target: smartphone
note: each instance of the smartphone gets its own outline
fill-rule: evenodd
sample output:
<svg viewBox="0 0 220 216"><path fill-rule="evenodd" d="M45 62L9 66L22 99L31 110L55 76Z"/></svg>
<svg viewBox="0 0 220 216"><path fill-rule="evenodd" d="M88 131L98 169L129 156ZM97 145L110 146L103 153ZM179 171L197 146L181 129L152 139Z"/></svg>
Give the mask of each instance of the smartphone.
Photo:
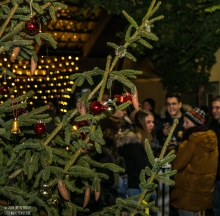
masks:
<svg viewBox="0 0 220 216"><path fill-rule="evenodd" d="M168 121L167 123L164 123L163 126L165 127L169 126L169 125Z"/></svg>

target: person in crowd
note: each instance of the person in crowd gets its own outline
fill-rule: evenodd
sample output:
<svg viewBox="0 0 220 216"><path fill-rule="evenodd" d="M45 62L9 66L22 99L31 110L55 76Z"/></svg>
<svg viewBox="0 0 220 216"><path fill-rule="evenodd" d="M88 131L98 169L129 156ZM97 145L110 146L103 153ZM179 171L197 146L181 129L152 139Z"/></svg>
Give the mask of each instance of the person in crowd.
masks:
<svg viewBox="0 0 220 216"><path fill-rule="evenodd" d="M212 102L212 111L213 119L210 123L209 125L209 129L213 130L215 133L217 137L218 141L218 152L220 149L220 96L218 96L214 98ZM214 216L220 216L220 154L219 152L218 159L218 167L216 179L215 186L214 199L214 203L213 208Z"/></svg>
<svg viewBox="0 0 220 216"><path fill-rule="evenodd" d="M200 106L200 110L201 108L205 113L206 119L205 124L208 126L210 123L211 118L210 120L209 107L207 105L204 105Z"/></svg>
<svg viewBox="0 0 220 216"><path fill-rule="evenodd" d="M134 122L131 128L120 132L115 136L115 140L118 150L119 154L123 157L125 162L126 170L128 177L128 195L129 197L140 194L141 190L139 187L140 181L139 176L142 170L147 166L151 166L148 158L144 148L145 139L147 139L152 147L154 154L157 154L156 150L159 146L159 142L153 138L152 133L154 126L154 118L153 114L145 110L141 109L137 111L134 117ZM152 211L151 215L155 215Z"/></svg>
<svg viewBox="0 0 220 216"><path fill-rule="evenodd" d="M142 103L142 109L149 111L152 113L153 113L155 121L154 122L155 128L154 128L156 136L156 137L160 135L158 134L159 132L162 128L161 119L159 114L155 113L155 104L156 104L154 99L152 98L146 98Z"/></svg>
<svg viewBox="0 0 220 216"><path fill-rule="evenodd" d="M48 116L52 118L52 120L46 124L47 128L47 133L49 133L49 134L53 132L53 131L56 127L55 121L55 117L60 117L58 108L58 104L56 100L51 100L53 99L49 100L48 100L47 104L49 105L49 109L44 113L46 113L50 115Z"/></svg>
<svg viewBox="0 0 220 216"><path fill-rule="evenodd" d="M215 181L217 169L218 152L217 139L214 131L208 129L205 124L205 115L204 111L198 108L196 108L185 113L183 126L185 130L182 137L182 143L178 147L175 158L172 163L172 168L178 172L174 177L175 185L171 192L171 205L178 210L179 216L197 216L198 212L212 208L214 195Z"/></svg>
<svg viewBox="0 0 220 216"><path fill-rule="evenodd" d="M166 117L161 119L162 127L163 128L159 131L157 136L161 146L162 145L163 145L166 140L169 133L174 120L177 119L179 123L178 124L174 131L171 141L168 147L168 148L172 148L178 146L181 141L182 133L184 129L183 126L183 116L182 103L181 98L179 94L174 92L175 93L171 92L166 94Z"/></svg>
<svg viewBox="0 0 220 216"><path fill-rule="evenodd" d="M105 144L106 148L111 156L114 164L115 164L125 169L125 165L124 160L118 153L114 140L115 135L123 128L125 128L127 124L123 118L119 118L112 116L108 117L100 120L100 125L103 133L103 137L105 141ZM121 199L126 199L127 197L127 176L126 172L120 173L116 173L115 171L114 175L115 179L113 187L117 190L118 194Z"/></svg>

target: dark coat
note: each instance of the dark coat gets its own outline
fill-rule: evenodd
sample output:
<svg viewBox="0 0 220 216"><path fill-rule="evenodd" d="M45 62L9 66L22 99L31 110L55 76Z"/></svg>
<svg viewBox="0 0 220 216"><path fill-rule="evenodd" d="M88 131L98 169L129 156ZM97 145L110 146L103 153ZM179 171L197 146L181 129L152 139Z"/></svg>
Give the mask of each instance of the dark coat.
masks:
<svg viewBox="0 0 220 216"><path fill-rule="evenodd" d="M138 134L131 131L125 131L122 133L120 133L115 136L115 142L118 148L118 152L124 159L126 168L126 172L128 176L128 188L135 188L135 189L139 188L139 185L140 181L139 177L141 170L150 165L148 158L148 157L142 144L141 143L141 138Z"/></svg>
<svg viewBox="0 0 220 216"><path fill-rule="evenodd" d="M209 125L209 129L213 130L215 133L217 137L218 141L218 150L220 150L220 125L218 121L219 120L214 120L212 121L211 121ZM220 155L219 153L218 160L218 168L217 172L216 181L220 181Z"/></svg>
<svg viewBox="0 0 220 216"><path fill-rule="evenodd" d="M213 205L215 182L217 167L218 150L217 145L217 138L214 132L210 130L199 132L194 132L189 135L187 139L183 141L179 147L175 158L172 164L173 169L177 170L177 173L174 177L175 185L172 190L171 195L171 205L178 209L182 209L195 212L202 211L212 208Z"/></svg>

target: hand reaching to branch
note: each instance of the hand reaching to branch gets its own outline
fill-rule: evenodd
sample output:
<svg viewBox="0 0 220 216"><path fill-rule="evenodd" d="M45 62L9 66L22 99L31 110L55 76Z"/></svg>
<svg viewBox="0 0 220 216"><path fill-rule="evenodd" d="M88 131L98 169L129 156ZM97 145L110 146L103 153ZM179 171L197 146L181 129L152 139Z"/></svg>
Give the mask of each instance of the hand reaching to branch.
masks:
<svg viewBox="0 0 220 216"><path fill-rule="evenodd" d="M78 111L81 115L86 114L86 110L85 106L81 101L77 101L76 106L76 107Z"/></svg>

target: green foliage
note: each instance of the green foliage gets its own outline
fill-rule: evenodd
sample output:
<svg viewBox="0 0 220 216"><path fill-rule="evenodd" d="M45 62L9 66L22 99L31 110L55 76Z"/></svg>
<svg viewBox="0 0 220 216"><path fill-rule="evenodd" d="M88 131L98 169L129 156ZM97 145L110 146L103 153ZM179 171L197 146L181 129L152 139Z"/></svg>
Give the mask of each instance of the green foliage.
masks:
<svg viewBox="0 0 220 216"><path fill-rule="evenodd" d="M219 1L213 0L209 1L199 0L196 1L186 0L175 1L171 0L164 1L159 8L155 7L150 14L143 19L145 12L145 8L148 7L148 1L128 1L126 0L122 1L114 0L110 3L107 1L104 2L100 0L87 1L69 0L70 2L75 3L85 8L90 8L92 11L100 7L104 8L109 14L120 14L123 9L127 12L126 18L130 21L130 26L125 34L126 35L125 40L129 42L129 36L132 31L132 29L137 27L138 20L147 19L156 11L156 15L162 13L165 17L161 23L152 25L149 19L149 24L159 38L160 40L154 44L154 48L151 52L144 47L151 48L150 44L142 39L138 40L141 44L135 44L133 51L140 56L146 55L150 55L152 58L156 68L155 72L161 77L164 88L170 91L175 91L183 93L187 93L193 95L197 92L199 87L208 83L210 74L210 69L216 60L214 54L220 46L219 33ZM141 36L145 36L145 33L141 32ZM154 35L152 39L157 39ZM147 34L148 40L150 34Z"/></svg>
<svg viewBox="0 0 220 216"><path fill-rule="evenodd" d="M26 100L35 94L31 91L24 95L17 97L13 100L9 99L0 105L0 125L2 129L0 135L0 194L15 206L31 206L32 215L39 215L39 209L43 209L49 216L64 215L77 215L77 211L88 213L89 209L76 205L72 197L76 194L82 195L86 188L90 189L94 201L99 198L101 190L101 181L106 180L110 177L100 169L116 172L124 172L123 168L111 163L101 163L92 158L97 154L101 154L105 143L99 120L106 117L105 112L98 115L90 114L89 106L92 100L100 100L106 87L111 88L112 80L119 80L132 94L136 93L136 86L129 80L134 78L142 72L129 69L119 71L113 70L119 58L128 58L135 61L135 57L127 51L128 47L137 43L151 48L147 40L157 41L157 36L149 31L154 22L163 18L159 16L149 20L158 8L160 4L153 0L140 25L128 12L122 11L131 26L126 33L125 44L120 46L109 42L109 44L115 51L115 57L108 56L105 71L96 67L92 70L72 75L71 79L75 81L72 91L81 86L86 80L91 86L96 82L92 81L96 75L102 81L91 91L85 92L79 100L85 107L85 112L81 113L78 109L69 110L62 119L56 118L56 127L52 133L38 136L34 133L32 127L39 119L46 123L50 121L49 115L42 113L49 108L45 106L17 116L22 133L14 135L10 133L13 120L12 110L15 104L17 108L25 108L27 104ZM5 24L0 28L0 53L11 54L13 47L17 46L21 48L18 59L33 57L37 62L37 56L33 49L33 40L40 45L42 39L47 40L55 47L56 43L50 34L40 33L34 36L25 34L23 30L24 22L30 18L30 9L24 6L22 0L14 0L10 3L14 5L12 9L8 6L9 1L5 0L0 9L0 19L5 20ZM153 168L146 167L140 175L141 182L140 187L144 191L139 195L125 200L117 199L116 205L104 209L94 215L124 215L128 210L133 216L137 213L145 215L146 207L156 211L155 202L149 202L150 195L157 186L153 181L157 179L169 184L174 183L168 179L175 172L170 172L166 175L157 174L162 166L174 157L173 153L163 158L163 151L157 161L154 157L148 142L146 150ZM66 6L58 2L46 1L35 1L32 5L35 14L48 16L48 10L52 20L56 20L55 13L58 7L64 8ZM72 118L75 123L86 120L88 124L75 130L72 126ZM127 102L115 107L117 111L125 109L131 102ZM59 208L63 212L59 212L57 206L52 205L52 198L59 198ZM48 197L43 197L42 188L46 184L49 190ZM0 68L3 76L11 73L4 68ZM117 98L111 102L115 104ZM96 93L99 93L98 99Z"/></svg>

